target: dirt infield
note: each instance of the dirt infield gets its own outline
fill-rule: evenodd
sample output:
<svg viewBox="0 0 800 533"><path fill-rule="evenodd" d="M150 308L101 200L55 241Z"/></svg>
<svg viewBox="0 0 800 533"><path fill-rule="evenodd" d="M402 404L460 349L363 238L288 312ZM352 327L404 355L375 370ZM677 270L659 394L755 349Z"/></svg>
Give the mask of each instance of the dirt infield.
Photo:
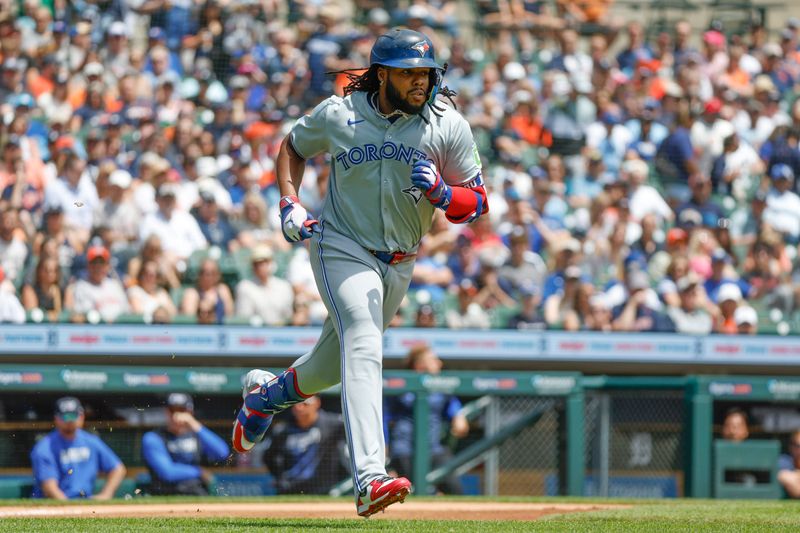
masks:
<svg viewBox="0 0 800 533"><path fill-rule="evenodd" d="M336 519L357 518L353 503L333 501L306 503L278 502L274 503L225 503L130 504L0 507L0 519L12 517L48 518L65 517L115 517L120 518L175 517L233 517L289 519L314 518ZM468 502L440 501L410 501L406 503L393 505L384 513L380 513L372 518L399 520L424 519L451 520L534 520L547 515L601 510L631 508L627 505L587 504Z"/></svg>

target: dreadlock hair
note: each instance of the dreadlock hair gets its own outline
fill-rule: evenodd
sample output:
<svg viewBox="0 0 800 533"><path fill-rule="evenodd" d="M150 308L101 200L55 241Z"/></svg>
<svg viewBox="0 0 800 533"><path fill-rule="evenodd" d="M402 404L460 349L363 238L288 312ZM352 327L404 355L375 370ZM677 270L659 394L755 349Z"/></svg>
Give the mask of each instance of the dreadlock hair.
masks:
<svg viewBox="0 0 800 533"><path fill-rule="evenodd" d="M380 85L377 73L378 69L382 65L374 64L366 69L346 69L338 71L328 72L329 75L344 74L348 78L349 82L343 89L345 97L355 92L365 92L370 93L378 91ZM446 62L441 73L435 71L437 69L431 69L430 78L431 91L435 90L436 86L447 71L448 65ZM447 86L441 85L438 90L437 95L441 95L447 98L453 107L457 108L453 98L458 94ZM435 96L428 104L432 111L439 116L444 110L436 100Z"/></svg>

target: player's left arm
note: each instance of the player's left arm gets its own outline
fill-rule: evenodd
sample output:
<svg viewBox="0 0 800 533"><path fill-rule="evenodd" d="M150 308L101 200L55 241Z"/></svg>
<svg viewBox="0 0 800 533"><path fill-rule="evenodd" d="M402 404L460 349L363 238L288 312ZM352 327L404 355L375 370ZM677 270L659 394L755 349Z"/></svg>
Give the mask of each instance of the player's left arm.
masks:
<svg viewBox="0 0 800 533"><path fill-rule="evenodd" d="M440 158L440 169L431 160L418 160L412 168L411 180L425 195L431 204L445 211L446 217L453 223L469 223L488 212L488 202L483 180L480 159L469 126L463 118L457 117L448 132L444 157Z"/></svg>

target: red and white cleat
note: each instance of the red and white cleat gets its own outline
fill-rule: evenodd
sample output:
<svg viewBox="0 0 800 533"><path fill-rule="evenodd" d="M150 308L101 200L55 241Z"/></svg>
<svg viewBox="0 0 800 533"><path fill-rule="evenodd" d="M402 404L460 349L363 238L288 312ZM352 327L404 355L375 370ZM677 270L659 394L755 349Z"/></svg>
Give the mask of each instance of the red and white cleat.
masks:
<svg viewBox="0 0 800 533"><path fill-rule="evenodd" d="M403 477L396 478L388 477L377 479L371 482L358 498L357 509L358 515L366 518L378 512L383 510L390 505L398 502L402 503L411 492L412 488L411 482L407 479Z"/></svg>

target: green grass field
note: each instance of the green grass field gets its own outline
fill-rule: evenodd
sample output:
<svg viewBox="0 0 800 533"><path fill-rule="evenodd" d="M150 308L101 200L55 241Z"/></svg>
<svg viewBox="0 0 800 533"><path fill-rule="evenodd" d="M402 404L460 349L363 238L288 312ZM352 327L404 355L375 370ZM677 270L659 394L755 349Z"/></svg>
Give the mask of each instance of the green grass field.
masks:
<svg viewBox="0 0 800 533"><path fill-rule="evenodd" d="M572 532L595 531L654 532L658 533L689 532L800 531L800 502L788 501L674 500L619 500L540 498L507 498L488 500L483 498L435 499L435 501L486 501L560 503L621 503L635 506L630 509L552 515L533 521L378 520L350 519L345 520L221 518L3 518L0 522L0 531L74 532L95 531L99 532L158 531L276 531L295 532L350 531L386 531L406 533L515 532ZM220 500L144 498L128 502L128 504L179 502L216 502ZM262 502L266 501L307 502L311 507L318 498L270 498L266 499L230 499L237 502ZM3 501L2 505L30 506L30 501ZM49 506L50 502L37 502L36 505ZM418 498L427 502L432 499Z"/></svg>

